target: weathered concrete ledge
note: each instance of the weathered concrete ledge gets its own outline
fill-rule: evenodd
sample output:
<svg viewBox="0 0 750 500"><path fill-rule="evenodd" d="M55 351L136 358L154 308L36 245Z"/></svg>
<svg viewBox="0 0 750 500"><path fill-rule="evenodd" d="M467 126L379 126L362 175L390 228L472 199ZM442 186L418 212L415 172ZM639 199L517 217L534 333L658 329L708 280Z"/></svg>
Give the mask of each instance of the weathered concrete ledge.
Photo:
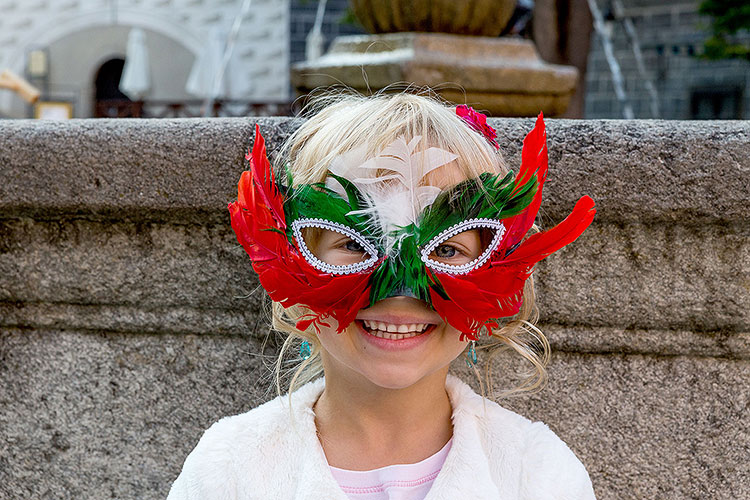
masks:
<svg viewBox="0 0 750 500"><path fill-rule="evenodd" d="M251 141L253 125L257 120L271 148L300 122L284 118L241 119L111 120L75 120L65 123L43 123L23 120L0 122L0 165L4 166L0 188L0 212L5 216L37 215L48 219L52 213L96 216L119 219L127 216L152 220L156 217L173 221L224 221L223 205L236 195L236 179L243 168L242 156ZM750 203L750 166L747 152L750 128L742 121L704 122L547 120L551 168L544 211L554 221L566 215L581 192L593 195L598 203L598 221L639 222L665 221L691 225L720 221L746 221ZM510 165L518 165L522 139L532 126L531 119L492 120L498 127L499 141Z"/></svg>
<svg viewBox="0 0 750 500"><path fill-rule="evenodd" d="M262 295L244 254L229 227L226 204L233 199L255 118L202 120L138 120L50 122L0 121L0 456L0 498L162 498L203 429L222 415L241 412L273 396L261 346L269 338ZM546 227L567 215L580 194L591 194L599 207L594 224L578 241L541 264L537 272L542 325L556 350L547 391L505 403L531 417L542 419L572 445L591 472L599 498L742 498L750 496L748 400L750 373L750 128L746 122L576 121L547 120L551 166L541 224ZM493 120L510 166L517 167L522 139L532 120ZM257 119L272 150L300 121L291 119ZM510 358L499 365L494 378L500 386L512 379L516 363ZM272 357L275 344L271 341L264 354ZM456 371L471 381L459 362Z"/></svg>

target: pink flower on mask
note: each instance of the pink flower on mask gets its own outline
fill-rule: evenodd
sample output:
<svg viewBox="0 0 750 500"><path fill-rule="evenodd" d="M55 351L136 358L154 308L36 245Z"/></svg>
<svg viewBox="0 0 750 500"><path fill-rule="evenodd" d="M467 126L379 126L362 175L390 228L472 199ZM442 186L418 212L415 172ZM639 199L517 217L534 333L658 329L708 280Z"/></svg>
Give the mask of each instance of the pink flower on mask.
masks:
<svg viewBox="0 0 750 500"><path fill-rule="evenodd" d="M496 130L487 124L487 116L476 111L472 107L465 105L458 105L456 108L456 114L466 122L470 127L483 135L494 148L499 149L499 145L496 140L497 135Z"/></svg>

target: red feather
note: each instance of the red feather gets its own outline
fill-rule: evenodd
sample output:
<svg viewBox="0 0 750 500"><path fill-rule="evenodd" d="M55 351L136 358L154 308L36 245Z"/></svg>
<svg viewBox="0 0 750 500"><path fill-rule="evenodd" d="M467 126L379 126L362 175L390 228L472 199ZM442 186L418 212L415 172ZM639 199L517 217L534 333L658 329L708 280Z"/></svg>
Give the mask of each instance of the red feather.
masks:
<svg viewBox="0 0 750 500"><path fill-rule="evenodd" d="M260 184L258 189L249 190L247 185L241 187L238 191L238 200L242 200L239 196L243 196L243 188L245 193L249 193L251 197L258 195L265 202L273 217L279 224L279 229L286 229L285 219L283 209L283 198L280 194L275 181L275 176L267 157L265 144L265 140L260 133L259 127L256 123L255 131L256 136L251 154L249 150L245 157L250 163L250 167L253 181Z"/></svg>
<svg viewBox="0 0 750 500"><path fill-rule="evenodd" d="M522 163L515 180L516 187L514 193L530 180L535 175L537 179L536 192L529 206L521 213L505 221L506 231L504 248L509 248L521 241L531 227L538 212L542 199L542 191L548 170L548 153L546 141L546 131L542 113L540 113L532 130L525 137L522 150Z"/></svg>
<svg viewBox="0 0 750 500"><path fill-rule="evenodd" d="M286 307L303 304L311 313L299 319L297 326L303 330L314 324L315 328L326 324L325 320L330 316L338 322L337 330L341 332L354 320L359 310L369 304L369 283L370 273L360 273L345 275L335 275L320 271L307 262L297 248L289 242L286 233L286 223L283 208L284 199L275 182L274 175L266 155L265 143L256 124L256 138L252 151L245 155L251 169L243 173L238 184L238 201L229 204L231 223L239 242L250 257L261 284L272 299Z"/></svg>
<svg viewBox="0 0 750 500"><path fill-rule="evenodd" d="M593 199L585 195L576 204L571 214L556 226L546 231L531 235L527 240L512 253L500 262L506 264L521 262L533 264L543 259L576 239L590 225L596 212Z"/></svg>

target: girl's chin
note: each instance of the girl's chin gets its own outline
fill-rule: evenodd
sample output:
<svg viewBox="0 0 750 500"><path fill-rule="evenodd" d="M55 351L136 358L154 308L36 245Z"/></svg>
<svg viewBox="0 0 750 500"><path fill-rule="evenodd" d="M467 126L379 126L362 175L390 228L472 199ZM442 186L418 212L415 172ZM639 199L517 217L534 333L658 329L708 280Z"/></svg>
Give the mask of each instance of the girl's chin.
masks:
<svg viewBox="0 0 750 500"><path fill-rule="evenodd" d="M441 370L440 368L426 373L416 367L392 366L381 366L376 371L363 373L370 383L382 389L395 390L402 390L411 388L423 381L428 377ZM439 381L440 385L444 383L444 375ZM447 374L447 365L444 370Z"/></svg>

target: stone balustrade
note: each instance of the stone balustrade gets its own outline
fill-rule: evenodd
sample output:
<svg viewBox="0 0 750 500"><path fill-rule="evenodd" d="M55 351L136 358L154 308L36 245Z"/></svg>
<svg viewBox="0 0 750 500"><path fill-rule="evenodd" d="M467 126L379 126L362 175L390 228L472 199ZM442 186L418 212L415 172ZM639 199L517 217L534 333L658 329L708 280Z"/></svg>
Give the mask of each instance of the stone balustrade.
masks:
<svg viewBox="0 0 750 500"><path fill-rule="evenodd" d="M276 395L269 369L279 341L269 333L265 301L245 255L230 229L226 204L233 199L255 118L237 119L22 121L0 121L0 441L0 498L164 498L183 461L206 427L222 416L242 412ZM547 424L569 443L589 470L599 498L749 498L750 394L750 128L746 122L578 121L547 120L551 167L540 223L547 227L567 216L579 195L590 194L599 204L594 225L576 242L543 262L536 271L543 328L554 349L549 386L541 393L508 399L501 404ZM522 139L533 123L527 119L493 120L509 164L517 169ZM299 122L293 119L257 119L272 150ZM495 384L511 380L515 360L495 365ZM469 382L473 380L459 359L455 371Z"/></svg>

